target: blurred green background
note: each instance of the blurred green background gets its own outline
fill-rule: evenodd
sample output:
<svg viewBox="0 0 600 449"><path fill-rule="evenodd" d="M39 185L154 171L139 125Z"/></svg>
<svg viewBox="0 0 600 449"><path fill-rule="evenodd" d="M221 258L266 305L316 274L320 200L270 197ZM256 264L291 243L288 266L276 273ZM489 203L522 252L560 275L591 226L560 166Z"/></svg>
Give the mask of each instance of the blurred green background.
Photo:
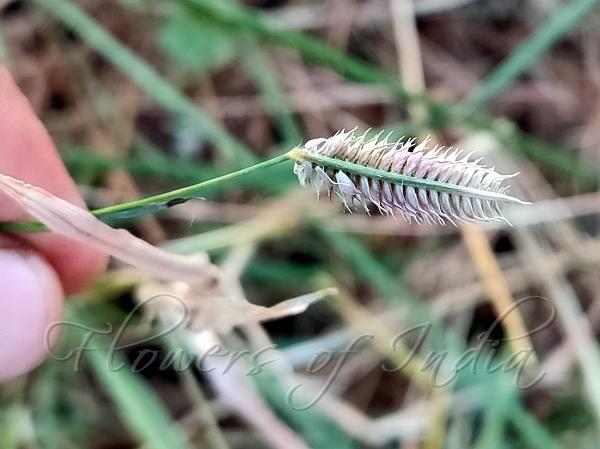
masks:
<svg viewBox="0 0 600 449"><path fill-rule="evenodd" d="M534 204L505 210L514 226L492 225L455 229L405 223L388 217L344 214L340 205L299 190L289 162L207 189L204 201L194 201L148 217L114 222L148 241L182 253L207 251L216 263L236 265L239 282L250 302L267 306L332 285L341 292L300 315L260 325L251 324L217 338L228 355L177 369L160 363L175 350L198 356L190 347L195 334L182 331L160 337L158 324L149 325L136 308L136 286L144 281L118 266L68 303L67 319L88 327L115 331L86 342L86 327L65 326L53 356L31 374L0 387L0 448L178 449L183 448L598 448L600 413L600 360L596 336L600 320L600 192L600 13L594 0L0 0L0 55L52 135L69 170L93 209L200 182L279 154L313 138L331 136L340 129L387 130L397 137L435 135L445 144L475 151L503 172L520 172L511 189ZM515 355L513 320L502 317L502 297L518 304L515 312L530 336L516 335L531 352ZM247 375L255 354L273 344L260 361L274 360L255 375ZM223 365L230 355L246 352L227 370ZM94 351L76 350L87 343Z"/></svg>

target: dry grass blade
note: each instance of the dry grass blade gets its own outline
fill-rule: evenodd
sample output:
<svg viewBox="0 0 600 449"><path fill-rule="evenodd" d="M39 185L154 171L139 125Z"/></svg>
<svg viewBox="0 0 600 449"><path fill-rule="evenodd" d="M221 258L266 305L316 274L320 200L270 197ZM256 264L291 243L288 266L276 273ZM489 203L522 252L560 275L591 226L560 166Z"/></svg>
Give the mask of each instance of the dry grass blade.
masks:
<svg viewBox="0 0 600 449"><path fill-rule="evenodd" d="M328 296L336 295L339 291L335 288L326 288L316 292L289 299L268 308L255 306L253 315L260 321L266 321L273 320L292 315L296 315L304 312L311 304Z"/></svg>
<svg viewBox="0 0 600 449"><path fill-rule="evenodd" d="M214 285L218 280L218 268L210 263L206 255L188 256L174 255L151 245L122 229L115 229L102 222L88 212L40 188L24 183L9 176L0 174L0 190L14 199L33 217L47 226L50 231L94 247L128 264L132 265L153 276L163 279L184 281L194 285Z"/></svg>
<svg viewBox="0 0 600 449"><path fill-rule="evenodd" d="M273 320L302 313L315 302L336 294L337 290L332 288L328 288L305 295L283 301L271 307L266 307L250 303L246 298L229 295L221 289L213 289L199 288L183 282L174 282L166 284L155 282L147 282L137 287L136 297L145 307L150 317L159 316L167 322L172 323L183 324L189 329L196 332L211 330L221 334L226 334L237 326Z"/></svg>

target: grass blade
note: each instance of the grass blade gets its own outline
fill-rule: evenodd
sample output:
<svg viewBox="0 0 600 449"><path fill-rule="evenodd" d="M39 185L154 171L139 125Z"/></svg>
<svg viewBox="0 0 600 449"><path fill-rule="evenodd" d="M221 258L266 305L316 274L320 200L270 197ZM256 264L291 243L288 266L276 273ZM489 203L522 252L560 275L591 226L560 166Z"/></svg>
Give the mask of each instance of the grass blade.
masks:
<svg viewBox="0 0 600 449"><path fill-rule="evenodd" d="M248 41L244 43L244 52L243 59L244 65L262 94L261 96L265 107L269 113L274 116L284 140L284 144L288 148L298 144L302 139L302 133L298 124L289 108L288 101L285 94L281 88L279 79L267 55L262 50L254 37L250 35Z"/></svg>
<svg viewBox="0 0 600 449"><path fill-rule="evenodd" d="M535 65L550 48L579 22L587 16L594 7L598 4L598 0L573 0L557 10L543 23L539 25L536 31L529 39L525 41L503 62L493 72L479 87L471 92L466 100L468 108L466 114L469 115L494 98L507 88L523 73Z"/></svg>
<svg viewBox="0 0 600 449"><path fill-rule="evenodd" d="M37 0L38 4L44 8L50 14L61 21L138 85L146 94L163 107L168 110L186 117L203 131L210 142L214 144L224 161L236 165L251 163L255 160L250 151L204 113L167 80L162 77L148 64L123 45L111 35L92 18L76 5L67 0Z"/></svg>
<svg viewBox="0 0 600 449"><path fill-rule="evenodd" d="M105 343L97 340L96 344L97 350L87 351L88 360L95 375L112 399L125 424L147 449L188 449L184 435L173 422L160 401L142 378L131 371L131 367L122 360L118 355L113 353L109 354L108 348ZM88 319L81 313L74 313L74 320L79 323L90 323Z"/></svg>

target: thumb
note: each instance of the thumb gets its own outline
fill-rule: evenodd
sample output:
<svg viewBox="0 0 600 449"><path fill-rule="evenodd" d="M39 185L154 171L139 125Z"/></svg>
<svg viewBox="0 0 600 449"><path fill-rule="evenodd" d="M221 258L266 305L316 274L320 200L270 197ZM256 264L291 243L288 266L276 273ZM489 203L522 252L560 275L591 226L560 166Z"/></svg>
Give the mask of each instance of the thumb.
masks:
<svg viewBox="0 0 600 449"><path fill-rule="evenodd" d="M47 354L46 343L46 333L50 324L61 319L62 313L63 291L57 276L54 271L42 256L32 250L20 248L0 248L0 265L2 272L0 279L0 357L0 382L14 378L30 370L41 362Z"/></svg>

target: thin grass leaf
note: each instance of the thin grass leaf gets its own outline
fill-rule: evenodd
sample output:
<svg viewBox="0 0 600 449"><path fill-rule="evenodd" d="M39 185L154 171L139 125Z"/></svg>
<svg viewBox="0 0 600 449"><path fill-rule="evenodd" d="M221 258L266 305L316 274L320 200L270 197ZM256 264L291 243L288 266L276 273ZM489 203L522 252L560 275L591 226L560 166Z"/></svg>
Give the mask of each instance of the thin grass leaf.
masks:
<svg viewBox="0 0 600 449"><path fill-rule="evenodd" d="M266 366L262 372L252 378L263 396L267 399L272 407L276 409L278 416L280 416L294 428L306 439L312 449L354 449L358 446L353 440L351 436L344 432L331 418L316 407L301 411L294 410L289 404L289 385L282 380L278 372L270 366Z"/></svg>
<svg viewBox="0 0 600 449"><path fill-rule="evenodd" d="M561 449L561 447L545 427L534 418L523 406L520 402L516 401L511 411L508 416L509 420L526 443L528 447L540 449Z"/></svg>
<svg viewBox="0 0 600 449"><path fill-rule="evenodd" d="M250 151L204 113L169 82L162 77L149 65L124 46L75 4L67 0L37 0L38 4L44 8L49 14L60 20L131 79L151 98L166 109L189 118L190 123L195 123L203 132L208 140L212 142L224 160L234 165L254 162L255 158Z"/></svg>
<svg viewBox="0 0 600 449"><path fill-rule="evenodd" d="M94 342L95 350L86 352L87 357L95 376L101 383L113 401L124 423L147 449L189 449L184 433L171 419L167 411L152 390L141 377L132 372L131 368L118 354L110 353L106 343L97 338ZM82 313L75 313L73 317L78 323L87 323L91 329L96 325L86 316Z"/></svg>
<svg viewBox="0 0 600 449"><path fill-rule="evenodd" d="M514 386L501 382L505 379L497 375L488 381L487 390L489 397L494 399L488 401L483 410L483 421L477 443L473 449L484 449L499 446L505 441L506 424L511 408L515 403Z"/></svg>
<svg viewBox="0 0 600 449"><path fill-rule="evenodd" d="M470 114L497 96L507 88L523 73L535 65L551 47L590 13L593 8L597 5L599 0L572 0L557 10L544 22L539 25L536 31L531 37L520 44L487 78L481 85L470 93L465 102L468 107L466 114Z"/></svg>
<svg viewBox="0 0 600 449"><path fill-rule="evenodd" d="M29 185L8 176L0 174L0 190L14 199L30 214L53 232L94 247L142 270L158 278L184 281L199 285L212 285L218 280L218 269L210 263L207 257L198 255L193 257L172 254L153 246L123 229L114 229L101 221L88 212L40 188Z"/></svg>
<svg viewBox="0 0 600 449"><path fill-rule="evenodd" d="M284 139L284 143L288 148L296 144L302 140L302 134L300 128L289 107L287 98L281 87L277 74L272 66L268 57L258 44L258 42L253 35L249 35L244 45L244 51L243 60L244 64L255 83L260 90L262 99L265 106L269 113L273 114Z"/></svg>

